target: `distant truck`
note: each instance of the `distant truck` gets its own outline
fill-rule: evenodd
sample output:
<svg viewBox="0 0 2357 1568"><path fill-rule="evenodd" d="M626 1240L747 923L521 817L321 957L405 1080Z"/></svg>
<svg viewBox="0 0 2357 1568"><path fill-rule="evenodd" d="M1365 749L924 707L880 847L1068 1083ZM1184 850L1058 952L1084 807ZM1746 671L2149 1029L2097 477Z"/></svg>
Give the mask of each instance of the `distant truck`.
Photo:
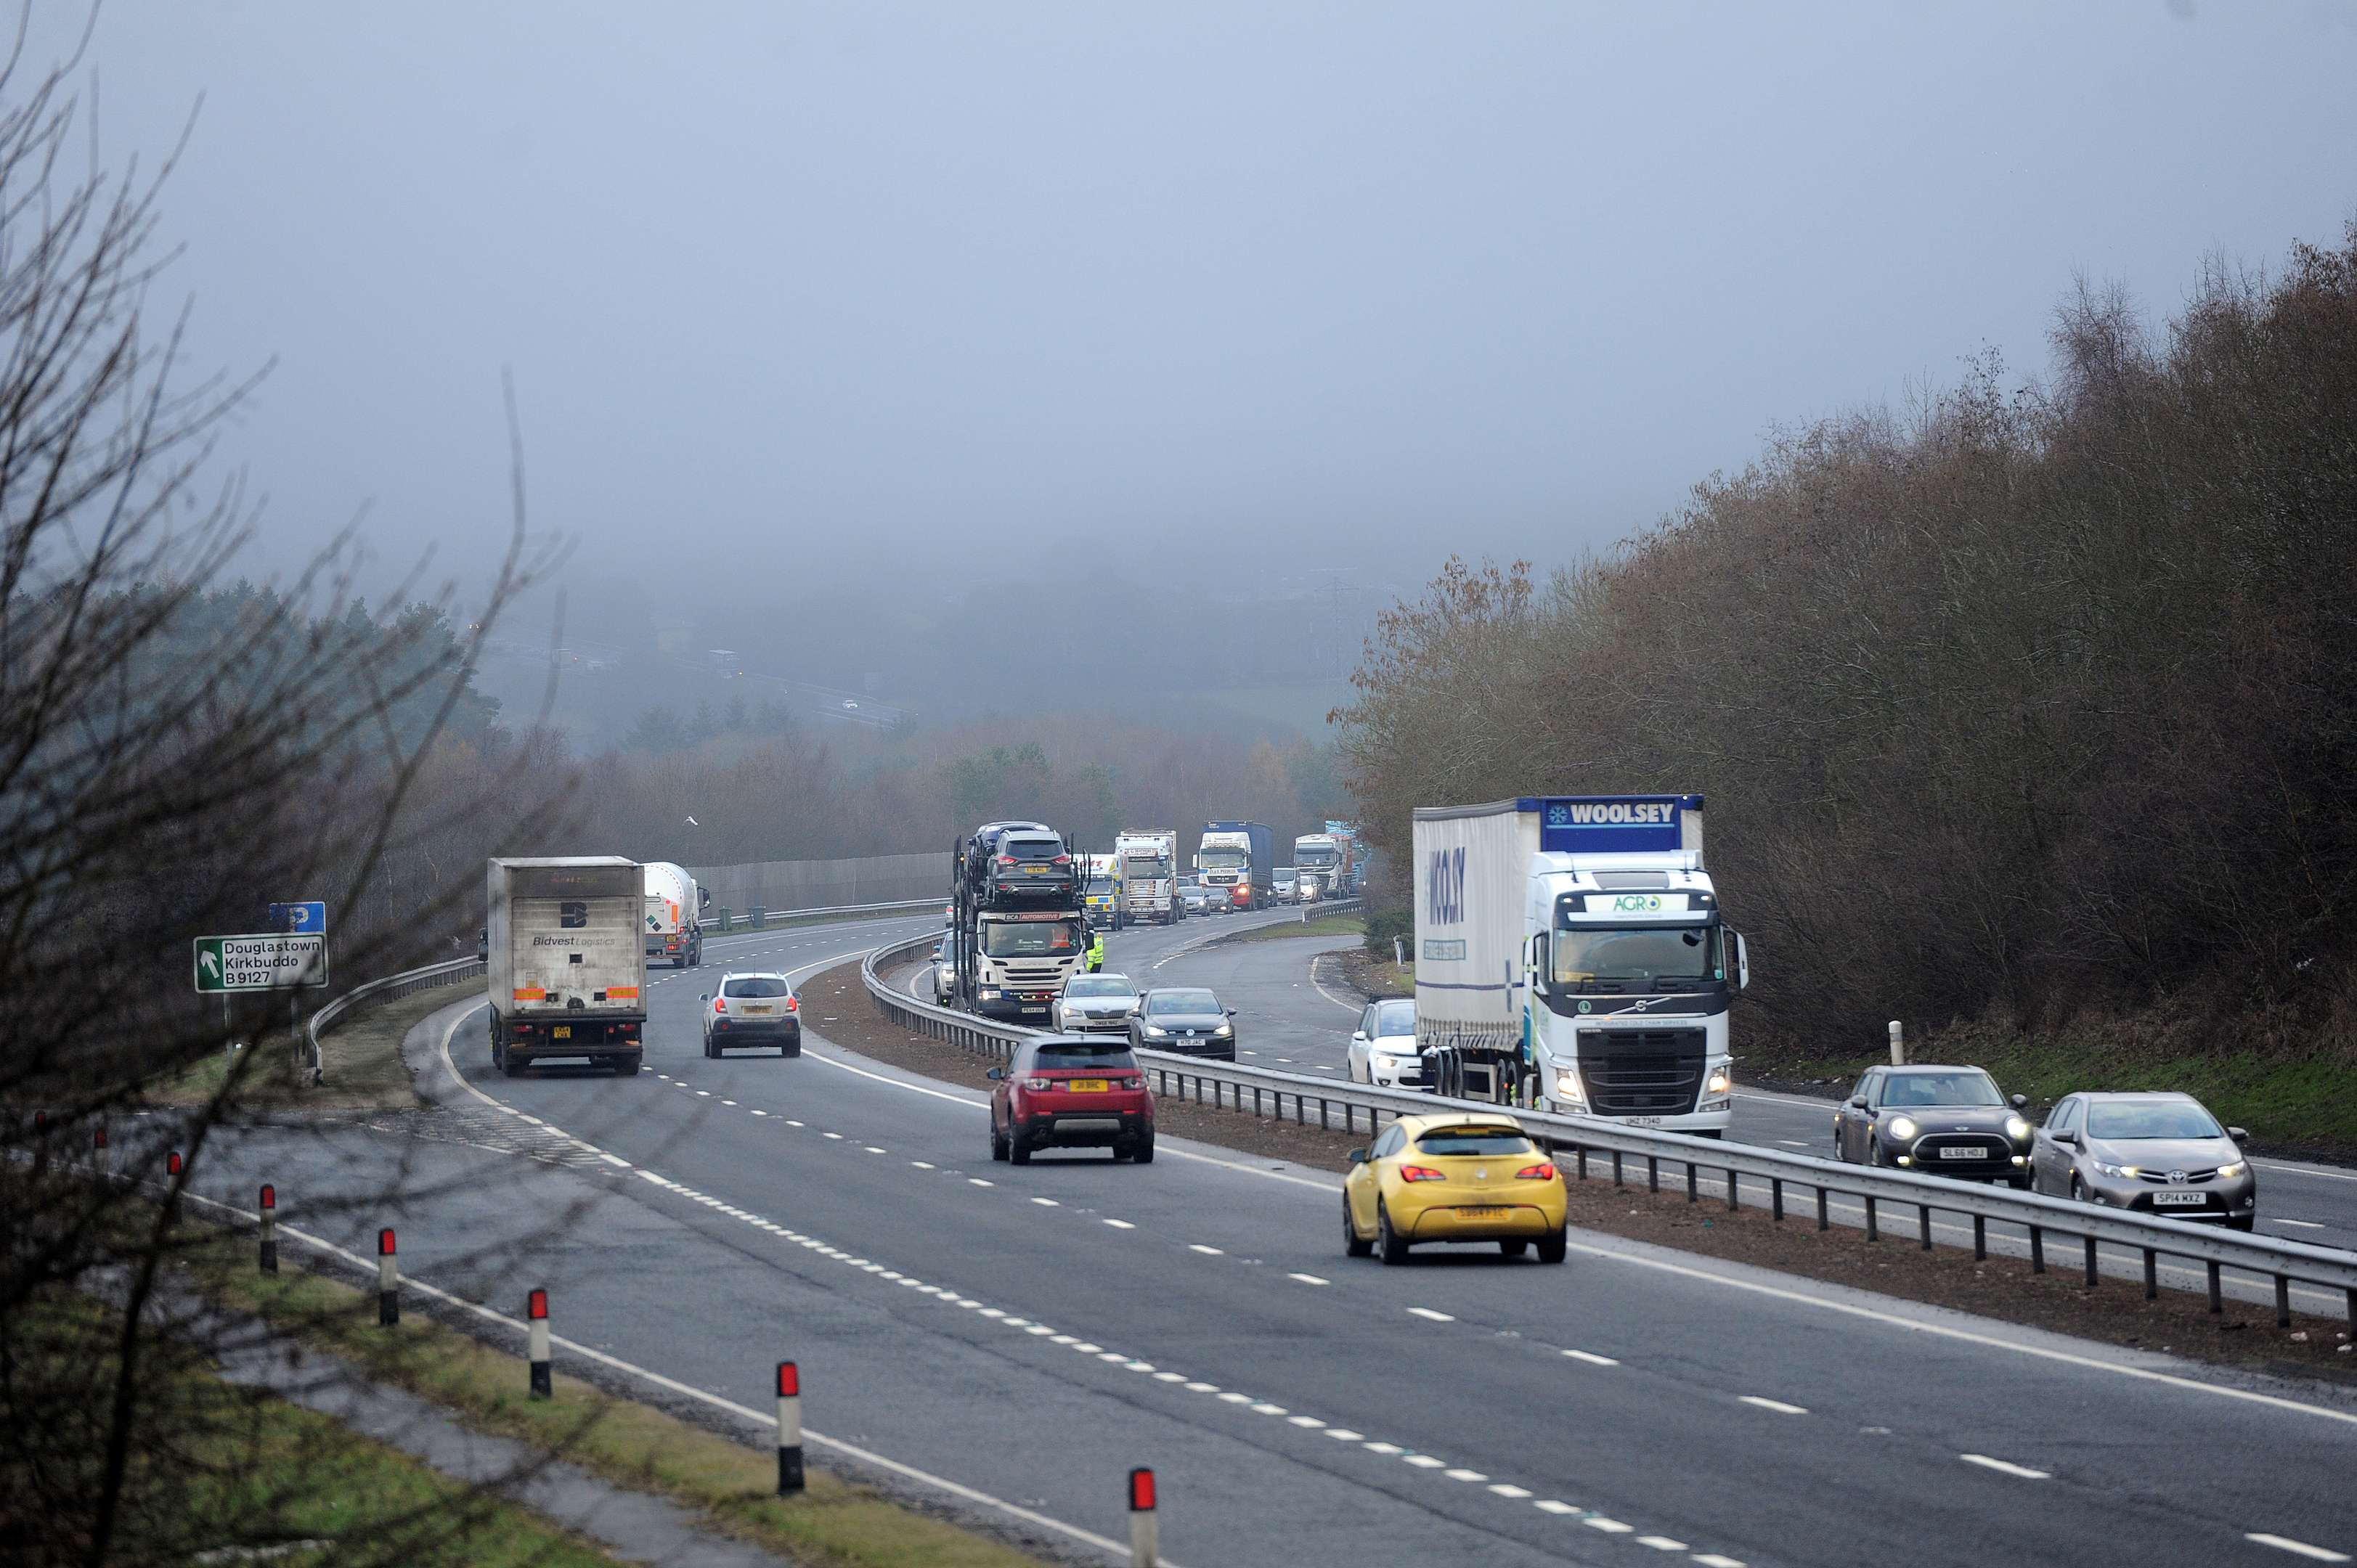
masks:
<svg viewBox="0 0 2357 1568"><path fill-rule="evenodd" d="M710 896L685 868L673 863L647 863L644 866L644 951L649 965L661 961L681 968L701 966L701 913L709 905Z"/></svg>
<svg viewBox="0 0 2357 1568"><path fill-rule="evenodd" d="M1294 855L1297 900L1304 903L1349 897L1352 887L1351 866L1352 841L1346 836L1324 832L1301 836L1294 842Z"/></svg>
<svg viewBox="0 0 2357 1568"><path fill-rule="evenodd" d="M1254 910L1265 908L1274 900L1274 831L1263 824L1246 822L1211 822L1206 825L1194 863L1201 882L1226 898L1232 909Z"/></svg>
<svg viewBox="0 0 2357 1568"><path fill-rule="evenodd" d="M990 823L954 845L952 916L946 951L955 972L955 1004L985 1017L1046 1020L1065 983L1084 970L1082 886L1062 836L1037 822Z"/></svg>
<svg viewBox="0 0 2357 1568"><path fill-rule="evenodd" d="M1177 833L1175 830L1124 830L1115 836L1114 854L1120 868L1124 923L1173 924L1184 914L1178 897Z"/></svg>
<svg viewBox="0 0 2357 1568"><path fill-rule="evenodd" d="M640 864L619 857L568 857L534 859L491 859L487 867L486 958L489 974L490 1048L494 1067L514 1078L534 1060L583 1059L627 1077L640 1071L646 1015L645 951L640 931L645 902L645 874Z"/></svg>
<svg viewBox="0 0 2357 1568"><path fill-rule="evenodd" d="M1421 808L1415 812L1416 1032L1442 1091L1717 1138L1731 1122L1728 1005L1749 979L1744 939L1726 925L1703 860L1701 796L1523 798L1467 808Z"/></svg>

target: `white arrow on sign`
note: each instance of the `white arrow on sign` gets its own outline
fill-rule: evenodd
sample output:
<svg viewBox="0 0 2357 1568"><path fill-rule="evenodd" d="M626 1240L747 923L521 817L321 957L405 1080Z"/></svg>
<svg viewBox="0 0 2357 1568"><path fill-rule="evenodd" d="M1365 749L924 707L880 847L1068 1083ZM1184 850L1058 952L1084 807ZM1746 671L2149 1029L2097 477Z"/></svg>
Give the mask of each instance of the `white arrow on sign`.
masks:
<svg viewBox="0 0 2357 1568"><path fill-rule="evenodd" d="M211 951L204 951L199 958L200 965L214 978L219 978L221 971L220 961L217 954Z"/></svg>

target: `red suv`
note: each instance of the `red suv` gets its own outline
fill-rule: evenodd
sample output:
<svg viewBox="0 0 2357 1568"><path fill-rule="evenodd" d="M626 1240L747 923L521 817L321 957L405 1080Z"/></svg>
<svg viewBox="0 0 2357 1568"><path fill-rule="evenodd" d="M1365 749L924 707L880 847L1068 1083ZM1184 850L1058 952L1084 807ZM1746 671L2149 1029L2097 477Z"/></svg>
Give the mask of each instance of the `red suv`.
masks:
<svg viewBox="0 0 2357 1568"><path fill-rule="evenodd" d="M1139 1164L1151 1163L1154 1152L1154 1101L1142 1071L1126 1043L1083 1036L1049 1036L1023 1043L1007 1067L991 1069L987 1076L997 1082L992 1099L992 1158L1027 1165L1034 1151L1045 1147L1110 1147L1116 1160L1126 1157Z"/></svg>

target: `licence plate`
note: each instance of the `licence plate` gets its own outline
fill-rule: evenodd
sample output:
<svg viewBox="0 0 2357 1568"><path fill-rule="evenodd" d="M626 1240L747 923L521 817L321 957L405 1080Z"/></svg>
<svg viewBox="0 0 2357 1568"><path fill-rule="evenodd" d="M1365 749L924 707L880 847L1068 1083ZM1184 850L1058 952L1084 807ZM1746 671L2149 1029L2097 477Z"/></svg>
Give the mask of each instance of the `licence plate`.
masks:
<svg viewBox="0 0 2357 1568"><path fill-rule="evenodd" d="M1659 1127L1663 1120L1659 1117L1626 1117L1618 1119L1622 1124L1641 1127Z"/></svg>
<svg viewBox="0 0 2357 1568"><path fill-rule="evenodd" d="M558 1026L553 1027L551 1031L552 1038L570 1038L572 1035L572 1027L568 1026Z"/></svg>
<svg viewBox="0 0 2357 1568"><path fill-rule="evenodd" d="M1066 1086L1070 1090L1077 1092L1105 1092L1109 1090L1108 1079L1078 1079L1069 1081Z"/></svg>
<svg viewBox="0 0 2357 1568"><path fill-rule="evenodd" d="M1026 865L1023 869L1027 875L1049 874L1053 872L1054 867L1044 865Z"/></svg>
<svg viewBox="0 0 2357 1568"><path fill-rule="evenodd" d="M1939 1157L1943 1160L1983 1160L1988 1157L1986 1146L1978 1145L1953 1146L1943 1147L1939 1152Z"/></svg>
<svg viewBox="0 0 2357 1568"><path fill-rule="evenodd" d="M2155 1191L2152 1196L2155 1207L2181 1207L2199 1208L2207 1206L2207 1193L2195 1191L2164 1190Z"/></svg>
<svg viewBox="0 0 2357 1568"><path fill-rule="evenodd" d="M1494 1219L1505 1217L1510 1211L1506 1206L1491 1207L1460 1207L1456 1209L1460 1219Z"/></svg>
<svg viewBox="0 0 2357 1568"><path fill-rule="evenodd" d="M749 1006L744 1007L744 1012L749 1015L763 1014L770 1014L773 1009L768 1005Z"/></svg>

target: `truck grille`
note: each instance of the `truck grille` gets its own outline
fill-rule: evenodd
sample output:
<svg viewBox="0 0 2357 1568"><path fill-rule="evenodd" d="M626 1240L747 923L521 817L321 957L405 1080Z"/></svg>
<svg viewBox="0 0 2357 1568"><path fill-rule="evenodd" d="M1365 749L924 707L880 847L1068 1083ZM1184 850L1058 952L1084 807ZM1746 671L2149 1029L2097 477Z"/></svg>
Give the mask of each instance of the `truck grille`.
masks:
<svg viewBox="0 0 2357 1568"><path fill-rule="evenodd" d="M1064 974L1060 965L1043 967L1022 967L1007 966L1004 972L1006 983L1019 986L1060 986Z"/></svg>
<svg viewBox="0 0 2357 1568"><path fill-rule="evenodd" d="M1682 1115L1693 1112L1703 1077L1706 1051L1705 1032L1699 1028L1650 1031L1587 1031L1580 1035L1578 1066L1589 1106L1598 1113L1608 1115Z"/></svg>

